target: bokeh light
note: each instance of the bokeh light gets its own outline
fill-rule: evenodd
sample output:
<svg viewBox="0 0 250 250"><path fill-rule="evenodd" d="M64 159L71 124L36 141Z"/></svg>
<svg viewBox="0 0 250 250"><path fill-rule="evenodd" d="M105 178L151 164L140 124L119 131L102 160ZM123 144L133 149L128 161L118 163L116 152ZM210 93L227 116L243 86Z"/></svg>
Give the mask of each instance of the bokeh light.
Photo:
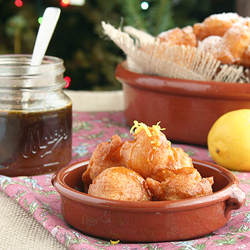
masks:
<svg viewBox="0 0 250 250"><path fill-rule="evenodd" d="M141 3L141 7L143 10L147 10L149 7L149 6L148 2L143 2Z"/></svg>
<svg viewBox="0 0 250 250"><path fill-rule="evenodd" d="M68 88L70 86L71 78L69 76L65 76L64 79L66 82L66 84L64 88Z"/></svg>
<svg viewBox="0 0 250 250"><path fill-rule="evenodd" d="M15 0L15 5L18 7L22 7L23 5L23 4L22 0Z"/></svg>
<svg viewBox="0 0 250 250"><path fill-rule="evenodd" d="M61 3L60 3L62 7L65 7L69 5L70 4L70 0L61 0Z"/></svg>
<svg viewBox="0 0 250 250"><path fill-rule="evenodd" d="M81 6L85 4L85 0L70 0L70 5L74 5Z"/></svg>
<svg viewBox="0 0 250 250"><path fill-rule="evenodd" d="M41 24L43 17L39 17L38 19L38 23Z"/></svg>

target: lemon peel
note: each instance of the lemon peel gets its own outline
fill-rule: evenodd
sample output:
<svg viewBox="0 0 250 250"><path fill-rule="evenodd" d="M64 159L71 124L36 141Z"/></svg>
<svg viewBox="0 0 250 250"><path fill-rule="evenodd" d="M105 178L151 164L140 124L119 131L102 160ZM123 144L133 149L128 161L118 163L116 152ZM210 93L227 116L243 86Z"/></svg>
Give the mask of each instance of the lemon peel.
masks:
<svg viewBox="0 0 250 250"><path fill-rule="evenodd" d="M141 123L135 120L133 125L130 130L130 133L135 134L133 135L137 134L143 130L144 130L149 137L155 137L155 136L159 137L159 133L161 130L165 130L165 128L161 128L159 124L160 124L160 121L155 125L152 126L150 132L150 127L149 127L145 124L141 122ZM157 148L160 144L159 140L158 140L155 138L153 138L153 140L151 142L153 149L157 149Z"/></svg>
<svg viewBox="0 0 250 250"><path fill-rule="evenodd" d="M150 132L149 127L145 124L141 122L140 124L139 122L135 120L133 125L130 130L130 133L134 134L138 134L140 131L145 130L145 131L149 137L152 137L152 133ZM165 128L161 128L159 124L160 124L161 121L160 120L157 124L152 126L153 131L157 133L158 134L160 130L165 130Z"/></svg>
<svg viewBox="0 0 250 250"><path fill-rule="evenodd" d="M152 130L150 131L149 127L145 124L141 122L141 123L135 120L133 125L130 130L130 133L135 134L133 135L137 134L143 130L144 130L149 137L151 137L155 136L159 137L159 133L161 130L165 130L165 128L161 128L159 124L160 124L160 120L155 126L154 124L151 128ZM153 149L157 149L157 148L160 144L159 140L158 140L154 138L151 142Z"/></svg>
<svg viewBox="0 0 250 250"><path fill-rule="evenodd" d="M145 131L150 138L152 135L147 125L143 123L139 123L139 122L135 120L134 123L135 124L131 127L130 132L132 134L138 134L140 131L145 130Z"/></svg>
<svg viewBox="0 0 250 250"><path fill-rule="evenodd" d="M113 241L115 240L110 240L110 243L113 245L115 245L119 243L120 241L121 240Z"/></svg>

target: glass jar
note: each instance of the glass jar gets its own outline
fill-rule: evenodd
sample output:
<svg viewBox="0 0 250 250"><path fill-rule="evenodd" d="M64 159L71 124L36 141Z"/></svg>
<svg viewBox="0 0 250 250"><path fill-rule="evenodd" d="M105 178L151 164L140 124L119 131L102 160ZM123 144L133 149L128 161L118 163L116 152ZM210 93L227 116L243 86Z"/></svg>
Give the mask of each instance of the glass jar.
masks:
<svg viewBox="0 0 250 250"><path fill-rule="evenodd" d="M54 57L45 56L40 66L30 66L31 59L31 55L0 55L0 174L8 176L35 175L55 171L65 166L70 162L72 155L72 101L64 94L63 89L65 82L63 78L63 74L65 70L62 59Z"/></svg>

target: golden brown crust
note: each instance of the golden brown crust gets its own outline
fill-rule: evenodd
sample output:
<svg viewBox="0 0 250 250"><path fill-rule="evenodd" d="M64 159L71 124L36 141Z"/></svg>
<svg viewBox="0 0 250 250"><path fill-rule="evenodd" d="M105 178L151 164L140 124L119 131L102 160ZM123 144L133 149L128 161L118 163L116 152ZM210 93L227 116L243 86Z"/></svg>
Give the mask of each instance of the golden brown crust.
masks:
<svg viewBox="0 0 250 250"><path fill-rule="evenodd" d="M150 193L147 188L147 185L144 179L136 172L123 167L113 167L105 170L95 178L89 188L88 194L99 197L104 198L117 200L132 201L150 201L152 198Z"/></svg>
<svg viewBox="0 0 250 250"><path fill-rule="evenodd" d="M82 178L83 182L88 183L90 179L91 181L104 170L110 167L115 167L121 165L120 157L120 153L119 151L122 144L121 139L118 135L115 135L111 137L111 142L104 142L99 144L95 149L89 162L87 170L83 173Z"/></svg>
<svg viewBox="0 0 250 250"><path fill-rule="evenodd" d="M221 14L215 14L208 17L201 23L197 23L193 25L193 29L194 33L196 36L197 40L201 41L205 38L211 36L218 36L222 37L227 31L229 29L237 22L241 21L243 19L236 13L223 13Z"/></svg>
<svg viewBox="0 0 250 250"><path fill-rule="evenodd" d="M235 13L224 13L220 14L215 14L208 17L201 23L194 24L193 27L188 26L181 29L177 27L161 33L155 38L161 42L167 42L169 46L180 45L196 47L200 50L210 53L223 64L232 65L232 64L239 65L246 67L250 67L250 49L247 48L250 46L250 18L244 18ZM193 54L190 54L190 58L192 58Z"/></svg>
<svg viewBox="0 0 250 250"><path fill-rule="evenodd" d="M167 200L178 200L182 199L191 198L212 194L212 189L213 179L212 177L206 178L201 178L199 173L195 168L185 167L172 172L164 181L160 182L151 178L147 178L146 180L149 189L152 193L155 198L162 201Z"/></svg>
<svg viewBox="0 0 250 250"><path fill-rule="evenodd" d="M212 189L212 182L202 180L197 170L193 167L192 160L181 148L171 147L171 143L161 131L159 124L149 127L142 123L135 122L135 125L131 128L134 135L134 140L121 142L121 138L117 135L111 137L111 142L100 143L96 148L91 158L87 169L82 176L86 189L90 195L111 199L140 201L151 200L151 191L155 198L161 200L168 199L180 199L204 195L208 194Z"/></svg>
<svg viewBox="0 0 250 250"><path fill-rule="evenodd" d="M243 54L239 63L238 64L243 66L247 68L250 68L250 46L249 44L246 50L245 50Z"/></svg>
<svg viewBox="0 0 250 250"><path fill-rule="evenodd" d="M214 36L210 36L204 39L203 41L199 42L198 48L205 51L210 53L224 64L241 64L242 58L247 48L250 43L250 31L249 27L237 21L230 29L228 29L222 37Z"/></svg>
<svg viewBox="0 0 250 250"><path fill-rule="evenodd" d="M182 45L195 47L197 43L195 34L193 32L193 28L190 26L188 26L182 29L178 28L178 27L161 33L157 36L157 40L158 38L160 42L168 42L168 43L170 46L175 45Z"/></svg>
<svg viewBox="0 0 250 250"><path fill-rule="evenodd" d="M171 147L171 143L166 139L165 135L161 132L157 135L155 134L150 138L147 133L143 130L134 135L134 141L125 141L121 149L120 154L123 162L126 167L135 171L145 178L150 177L154 175L160 171L166 168L171 169L175 169L178 167L175 161ZM149 127L150 131L153 130Z"/></svg>

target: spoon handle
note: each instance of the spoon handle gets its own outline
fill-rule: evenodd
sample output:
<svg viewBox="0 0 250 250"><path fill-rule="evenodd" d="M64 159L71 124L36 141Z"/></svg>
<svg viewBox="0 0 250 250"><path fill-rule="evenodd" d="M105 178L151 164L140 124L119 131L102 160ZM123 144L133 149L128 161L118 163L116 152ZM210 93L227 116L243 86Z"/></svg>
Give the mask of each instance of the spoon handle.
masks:
<svg viewBox="0 0 250 250"><path fill-rule="evenodd" d="M31 63L32 66L40 65L45 54L50 41L55 28L59 18L61 11L59 8L51 7L49 7L45 9L43 16L42 22L39 28L32 56Z"/></svg>

